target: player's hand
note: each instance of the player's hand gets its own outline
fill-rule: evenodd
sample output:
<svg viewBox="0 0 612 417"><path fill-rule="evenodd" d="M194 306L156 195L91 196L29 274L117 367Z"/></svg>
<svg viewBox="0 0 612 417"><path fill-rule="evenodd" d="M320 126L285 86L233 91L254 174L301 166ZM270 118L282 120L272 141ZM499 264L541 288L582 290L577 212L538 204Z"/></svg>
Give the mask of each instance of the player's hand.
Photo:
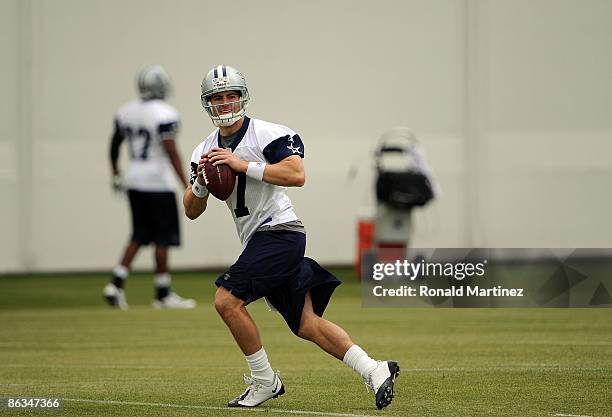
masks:
<svg viewBox="0 0 612 417"><path fill-rule="evenodd" d="M112 188L114 192L120 193L125 191L125 187L123 179L120 174L114 174L112 178Z"/></svg>
<svg viewBox="0 0 612 417"><path fill-rule="evenodd" d="M214 148L204 157L207 159L215 166L222 164L226 164L231 167L234 171L239 172L246 172L249 163L241 159L228 149L218 148Z"/></svg>

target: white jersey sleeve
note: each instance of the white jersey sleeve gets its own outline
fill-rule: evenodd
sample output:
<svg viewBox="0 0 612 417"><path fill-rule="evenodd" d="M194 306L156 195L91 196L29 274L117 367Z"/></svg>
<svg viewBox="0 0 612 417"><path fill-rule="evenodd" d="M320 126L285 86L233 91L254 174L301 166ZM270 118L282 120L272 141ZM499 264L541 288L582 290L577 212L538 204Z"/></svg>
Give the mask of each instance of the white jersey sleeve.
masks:
<svg viewBox="0 0 612 417"><path fill-rule="evenodd" d="M267 163L277 163L286 158L293 155L297 155L304 158L304 147L300 137L291 129L285 126L280 125L267 122L261 120L253 119L253 127L258 144Z"/></svg>

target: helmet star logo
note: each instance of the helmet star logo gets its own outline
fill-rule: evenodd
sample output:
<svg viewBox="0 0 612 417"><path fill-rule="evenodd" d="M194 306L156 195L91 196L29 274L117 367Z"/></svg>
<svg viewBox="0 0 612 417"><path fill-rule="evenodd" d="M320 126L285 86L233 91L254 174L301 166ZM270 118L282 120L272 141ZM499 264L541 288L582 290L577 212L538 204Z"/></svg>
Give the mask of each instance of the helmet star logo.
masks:
<svg viewBox="0 0 612 417"><path fill-rule="evenodd" d="M217 77L219 78L215 78L212 80L213 88L223 88L228 86L229 85L229 81L227 77Z"/></svg>

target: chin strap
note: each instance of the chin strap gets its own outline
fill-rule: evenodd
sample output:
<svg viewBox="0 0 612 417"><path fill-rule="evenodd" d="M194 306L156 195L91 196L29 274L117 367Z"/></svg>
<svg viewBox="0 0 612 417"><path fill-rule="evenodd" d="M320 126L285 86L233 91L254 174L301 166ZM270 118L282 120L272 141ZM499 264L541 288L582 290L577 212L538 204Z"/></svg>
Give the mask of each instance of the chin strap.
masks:
<svg viewBox="0 0 612 417"><path fill-rule="evenodd" d="M232 113L232 115L228 117L219 116L217 117L213 117L211 116L213 123L216 127L226 126L230 126L240 119L245 114L244 110L242 110L238 113Z"/></svg>

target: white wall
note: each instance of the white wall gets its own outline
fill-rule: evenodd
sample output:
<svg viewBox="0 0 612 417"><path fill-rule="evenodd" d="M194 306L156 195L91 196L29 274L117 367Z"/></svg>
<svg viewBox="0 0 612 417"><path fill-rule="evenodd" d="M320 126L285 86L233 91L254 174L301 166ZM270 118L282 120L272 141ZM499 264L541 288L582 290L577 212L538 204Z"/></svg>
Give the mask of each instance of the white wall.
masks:
<svg viewBox="0 0 612 417"><path fill-rule="evenodd" d="M608 221L612 208L612 195L609 191L612 177L612 54L610 47L612 40L612 3L608 1L536 1L488 2L487 38L481 41L486 47L488 84L483 118L486 122L482 133L483 157L482 194L487 196L482 202L482 213L487 219L483 234L485 240L502 246L519 247L530 245L537 247L610 247L612 243L612 222Z"/></svg>
<svg viewBox="0 0 612 417"><path fill-rule="evenodd" d="M0 75L0 90L3 94L3 98L0 102L0 271L18 270L23 267L20 227L23 223L20 207L19 194L20 194L19 157L20 132L22 123L21 118L21 82L20 71L22 39L21 33L19 1L15 0L0 2L0 50L1 56Z"/></svg>
<svg viewBox="0 0 612 417"><path fill-rule="evenodd" d="M356 219L372 192L371 152L380 133L396 125L410 126L420 138L442 188L442 198L416 217L415 246L549 246L612 246L612 226L605 216L612 208L612 197L604 191L612 177L610 101L612 97L611 4L606 1L534 1L378 1L237 1L229 3L196 0L176 2L155 1L3 0L0 4L3 62L2 89L10 99L3 103L0 142L0 272L105 269L115 264L128 236L129 221L126 201L111 194L109 183L108 143L114 110L134 95L134 74L145 64L159 63L169 71L176 91L170 102L181 112L183 125L178 144L186 166L192 150L213 128L199 104L199 85L208 68L222 62L244 71L252 94L251 115L287 125L299 132L306 144L307 186L289 192L309 232L308 253L323 263L350 263L354 256ZM184 245L171 255L174 267L222 266L233 262L240 248L227 207L217 202L199 221L183 220ZM136 268L151 266L151 252L139 256Z"/></svg>

